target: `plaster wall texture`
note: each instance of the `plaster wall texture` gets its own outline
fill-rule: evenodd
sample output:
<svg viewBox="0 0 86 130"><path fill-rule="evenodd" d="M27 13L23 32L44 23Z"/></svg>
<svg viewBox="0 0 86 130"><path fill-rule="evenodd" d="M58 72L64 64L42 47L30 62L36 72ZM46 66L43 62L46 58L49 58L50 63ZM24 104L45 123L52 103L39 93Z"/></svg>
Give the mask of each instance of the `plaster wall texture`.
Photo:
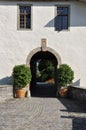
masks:
<svg viewBox="0 0 86 130"><path fill-rule="evenodd" d="M66 63L69 64L74 71L75 73L74 86L82 86L86 87L86 3L80 2L22 2L7 2L3 1L5 2L0 2L0 84L3 85L11 82L11 78L10 77L12 73L12 70L15 65L22 64L26 64L26 60L29 53L34 49L41 46L41 39L46 37L47 41L47 46L54 49L61 57L62 63ZM54 21L56 14L56 5L69 5L70 7L70 27L68 31L61 31L59 32L55 31ZM18 30L17 27L17 22L18 4L32 4L32 20L31 25L32 23L32 29L30 30Z"/></svg>

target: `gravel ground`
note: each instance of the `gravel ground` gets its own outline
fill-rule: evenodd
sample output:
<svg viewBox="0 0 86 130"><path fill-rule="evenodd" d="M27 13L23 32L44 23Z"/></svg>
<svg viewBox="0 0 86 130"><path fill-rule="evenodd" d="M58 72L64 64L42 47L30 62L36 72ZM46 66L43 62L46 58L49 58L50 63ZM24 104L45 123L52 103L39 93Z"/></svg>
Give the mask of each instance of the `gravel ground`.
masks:
<svg viewBox="0 0 86 130"><path fill-rule="evenodd" d="M17 99L13 99L0 103L0 130L86 130L86 112L85 105L73 100L69 99L46 98L32 97L31 98Z"/></svg>

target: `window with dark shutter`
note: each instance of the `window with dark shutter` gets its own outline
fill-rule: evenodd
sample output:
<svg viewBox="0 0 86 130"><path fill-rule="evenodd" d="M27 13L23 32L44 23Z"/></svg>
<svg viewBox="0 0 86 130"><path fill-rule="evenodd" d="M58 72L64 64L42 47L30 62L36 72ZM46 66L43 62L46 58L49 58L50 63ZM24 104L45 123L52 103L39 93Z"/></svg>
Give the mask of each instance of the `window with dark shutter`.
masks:
<svg viewBox="0 0 86 130"><path fill-rule="evenodd" d="M57 6L57 14L55 22L55 27L57 31L66 30L68 29L69 25L69 7L63 7L59 6L58 8Z"/></svg>

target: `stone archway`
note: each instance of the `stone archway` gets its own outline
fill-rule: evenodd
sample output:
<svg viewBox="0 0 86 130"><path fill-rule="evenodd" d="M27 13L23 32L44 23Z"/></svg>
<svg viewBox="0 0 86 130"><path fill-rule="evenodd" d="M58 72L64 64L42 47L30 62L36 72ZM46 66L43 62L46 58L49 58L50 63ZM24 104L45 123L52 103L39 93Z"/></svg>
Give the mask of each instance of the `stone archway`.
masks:
<svg viewBox="0 0 86 130"><path fill-rule="evenodd" d="M38 52L42 51L42 48L40 47L33 49L29 54L27 57L26 61L26 65L29 66L30 66L30 63L32 56ZM53 49L49 47L46 47L46 51L47 51L53 54L56 58L58 62L58 66L57 66L58 68L61 63L61 58L59 54Z"/></svg>
<svg viewBox="0 0 86 130"><path fill-rule="evenodd" d="M31 51L29 55L27 56L26 65L29 66L30 66L32 75L31 87L30 91L32 96L33 91L34 92L37 93L37 91L40 92L40 86L39 89L37 85L36 72L36 64L39 59L43 59L41 60L47 59L48 61L48 59L52 62L54 62L55 74L54 82L55 80L54 85L50 85L49 87L49 85L45 88L47 88L46 91L49 92L54 93L55 96L57 89L57 78L56 74L57 76L57 71L56 71L59 66L61 63L61 59L59 54L54 50L52 48L46 47L46 51L43 51L41 47L39 47ZM41 87L41 91L45 91L42 89L45 89ZM51 86L51 91L50 89Z"/></svg>

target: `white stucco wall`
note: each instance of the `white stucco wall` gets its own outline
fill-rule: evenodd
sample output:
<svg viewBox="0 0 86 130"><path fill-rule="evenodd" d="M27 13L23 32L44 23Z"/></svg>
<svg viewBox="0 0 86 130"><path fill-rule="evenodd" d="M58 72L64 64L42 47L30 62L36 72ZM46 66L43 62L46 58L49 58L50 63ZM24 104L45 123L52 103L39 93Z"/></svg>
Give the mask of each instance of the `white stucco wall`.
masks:
<svg viewBox="0 0 86 130"><path fill-rule="evenodd" d="M78 86L86 87L86 3L80 2L0 2L0 84L5 84L3 83L10 82L9 77L12 73L12 69L15 65L22 64L26 64L26 59L29 53L34 49L41 46L41 40L42 38L46 38L48 42L47 45L48 46L52 48L56 51L58 52L61 57L62 63L66 63L70 65L74 71L75 73L75 80L74 78L75 85L80 85ZM55 5L59 5L57 4L63 4L70 5L70 29L67 31L61 31L59 32L55 31L54 25L55 11ZM19 3L32 4L32 30L25 31L17 30L17 4Z"/></svg>

